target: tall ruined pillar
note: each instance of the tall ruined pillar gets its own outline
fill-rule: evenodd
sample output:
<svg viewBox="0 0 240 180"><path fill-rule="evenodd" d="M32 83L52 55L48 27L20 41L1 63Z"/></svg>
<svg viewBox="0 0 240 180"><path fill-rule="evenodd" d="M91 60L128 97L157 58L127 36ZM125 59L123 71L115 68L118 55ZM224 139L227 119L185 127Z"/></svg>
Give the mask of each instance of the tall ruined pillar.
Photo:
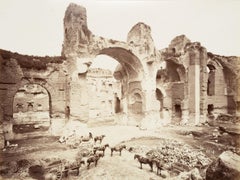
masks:
<svg viewBox="0 0 240 180"><path fill-rule="evenodd" d="M200 43L193 43L188 49L189 68L188 71L188 95L189 99L188 101L189 107L190 123L198 124L198 123L207 121L206 120L207 106L207 77L208 79L207 71L206 66L207 68L207 52L205 48L200 45Z"/></svg>
<svg viewBox="0 0 240 180"><path fill-rule="evenodd" d="M88 53L88 45L90 42L92 38L92 34L87 25L87 19L86 10L84 7L71 3L68 7L65 13L64 22L64 40L62 52L66 57L70 56L75 53L76 53L81 56L82 56L86 53Z"/></svg>
<svg viewBox="0 0 240 180"><path fill-rule="evenodd" d="M200 50L200 69L201 67L200 74L200 96L201 94L200 103L200 120L201 122L205 122L207 119L207 86L208 79L207 64L208 57L207 56L207 50L203 47L201 47Z"/></svg>
<svg viewBox="0 0 240 180"><path fill-rule="evenodd" d="M68 96L69 102L68 102L70 109L70 114L72 118L77 119L84 121L88 120L89 113L88 102L87 81L86 77L87 71L91 61L91 58L89 54L89 45L92 39L92 35L91 31L87 28L87 21L86 10L84 7L71 3L68 7L65 13L64 22L64 41L62 50L62 54L68 59L66 64L69 77L68 88L69 91Z"/></svg>
<svg viewBox="0 0 240 180"><path fill-rule="evenodd" d="M194 46L188 49L189 61L188 79L189 89L189 107L190 123L198 124L200 120L200 54L198 48L197 50Z"/></svg>

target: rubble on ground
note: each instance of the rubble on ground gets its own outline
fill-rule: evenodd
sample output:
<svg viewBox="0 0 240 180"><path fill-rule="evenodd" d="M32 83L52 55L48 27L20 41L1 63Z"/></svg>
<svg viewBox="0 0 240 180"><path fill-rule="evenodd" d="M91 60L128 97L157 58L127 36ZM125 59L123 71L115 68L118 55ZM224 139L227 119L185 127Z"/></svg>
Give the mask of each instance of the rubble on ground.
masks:
<svg viewBox="0 0 240 180"><path fill-rule="evenodd" d="M204 153L197 149L194 149L190 146L182 143L175 140L170 140L164 139L160 146L159 146L155 149L151 150L146 153L146 155L150 157L159 159L170 165L176 163L180 163L185 166L189 168L199 167L201 168L208 165L211 161Z"/></svg>
<svg viewBox="0 0 240 180"><path fill-rule="evenodd" d="M153 149L147 152L146 155L151 158L155 158L160 160L164 163L164 167L172 172L176 173L174 174L178 174L181 172L188 171L194 168L204 169L205 168L211 163L211 160L202 152L198 149L195 149L188 145L182 143L175 140L162 139L162 143L155 149Z"/></svg>

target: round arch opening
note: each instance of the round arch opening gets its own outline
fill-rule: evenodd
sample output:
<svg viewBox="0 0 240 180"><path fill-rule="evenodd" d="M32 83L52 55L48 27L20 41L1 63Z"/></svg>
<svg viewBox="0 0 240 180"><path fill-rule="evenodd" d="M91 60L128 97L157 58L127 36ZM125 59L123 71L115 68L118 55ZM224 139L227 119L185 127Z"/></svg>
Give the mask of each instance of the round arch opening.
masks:
<svg viewBox="0 0 240 180"><path fill-rule="evenodd" d="M45 131L49 129L50 123L51 101L50 95L49 94L47 90L42 86L38 84L25 84L25 85L19 88L14 97L13 104L13 117L14 121L13 126L13 132L16 133L25 133L39 131Z"/></svg>

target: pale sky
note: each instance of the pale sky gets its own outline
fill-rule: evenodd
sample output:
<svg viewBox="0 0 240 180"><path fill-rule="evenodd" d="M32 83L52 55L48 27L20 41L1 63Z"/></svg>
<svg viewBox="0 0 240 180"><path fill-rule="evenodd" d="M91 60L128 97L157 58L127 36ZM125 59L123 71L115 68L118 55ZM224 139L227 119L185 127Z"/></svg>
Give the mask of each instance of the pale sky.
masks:
<svg viewBox="0 0 240 180"><path fill-rule="evenodd" d="M126 41L127 34L134 25L139 22L143 22L150 26L152 31L152 36L157 49L162 49L168 46L171 40L178 35L185 34L192 42L199 41L208 51L216 54L229 56L232 55L240 56L240 0L156 0L154 1L146 0L49 0L0 0L0 49L4 49L24 54L46 56L60 55L63 41L63 20L65 11L70 1L83 6L87 9L88 27L94 34L117 40Z"/></svg>

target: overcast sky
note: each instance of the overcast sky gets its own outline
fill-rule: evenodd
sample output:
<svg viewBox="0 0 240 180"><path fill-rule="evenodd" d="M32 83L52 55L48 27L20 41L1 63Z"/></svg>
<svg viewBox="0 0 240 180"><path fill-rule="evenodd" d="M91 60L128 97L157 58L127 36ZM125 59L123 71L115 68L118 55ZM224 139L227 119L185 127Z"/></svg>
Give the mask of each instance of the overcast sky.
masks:
<svg viewBox="0 0 240 180"><path fill-rule="evenodd" d="M69 3L72 2L82 5L87 8L88 25L89 29L95 34L108 38L124 41L126 42L127 34L132 27L139 22L143 22L149 25L152 30L152 36L157 49L162 49L168 46L171 40L178 35L184 34L192 41L199 41L210 52L221 55L235 55L240 56L240 0L182 0L157 0L153 1L147 0L142 0L138 1L132 0L81 0L0 0L0 48L24 54L45 56L60 55L63 41L63 20L65 11Z"/></svg>

